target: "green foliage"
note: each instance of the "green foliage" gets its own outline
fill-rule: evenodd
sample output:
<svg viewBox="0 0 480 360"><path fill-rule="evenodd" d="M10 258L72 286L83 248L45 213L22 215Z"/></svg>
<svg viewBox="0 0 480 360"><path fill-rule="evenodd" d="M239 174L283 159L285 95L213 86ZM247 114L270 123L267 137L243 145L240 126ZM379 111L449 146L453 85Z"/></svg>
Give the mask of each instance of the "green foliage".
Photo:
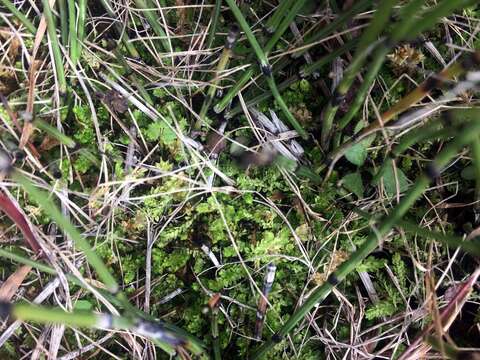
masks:
<svg viewBox="0 0 480 360"><path fill-rule="evenodd" d="M170 177L165 180L161 180L161 184L151 189L148 197L144 201L144 205L142 210L147 217L157 222L173 201L184 199L185 193L177 190L183 188L184 184L181 179L174 177Z"/></svg>
<svg viewBox="0 0 480 360"><path fill-rule="evenodd" d="M358 198L362 198L363 196L364 191L364 187L362 179L360 173L356 172L355 173L351 173L344 176L341 181L342 181L342 185L348 190L354 193Z"/></svg>
<svg viewBox="0 0 480 360"><path fill-rule="evenodd" d="M145 133L145 136L148 141L157 141L159 140L166 145L170 145L177 139L176 135L170 127L162 121L157 121L151 123L148 127Z"/></svg>
<svg viewBox="0 0 480 360"><path fill-rule="evenodd" d="M407 276L407 267L405 263L401 258L400 254L398 253L394 253L392 257L393 273L394 273L396 277L400 287L404 293L407 293L408 289L407 284L408 279Z"/></svg>
<svg viewBox="0 0 480 360"><path fill-rule="evenodd" d="M13 359L17 357L18 355L18 350L16 346L10 341L6 341L2 346L0 349L0 356L5 359Z"/></svg>
<svg viewBox="0 0 480 360"><path fill-rule="evenodd" d="M403 296L409 293L408 274L407 266L398 253L393 253L391 261L391 265L392 273L398 283L400 290L398 289L384 269L388 261L384 259L378 259L371 256L364 260L361 265L356 270L360 272L367 272L375 277L376 290L381 300L377 303L369 305L365 313L366 320L375 320L391 316L402 310L405 306Z"/></svg>
<svg viewBox="0 0 480 360"><path fill-rule="evenodd" d="M155 265L153 269L154 273L160 275L166 273L174 273L181 268L185 266L190 256L189 251L185 248L174 249L173 251L167 251L164 249L155 247L152 252L152 258Z"/></svg>
<svg viewBox="0 0 480 360"><path fill-rule="evenodd" d="M87 155L83 154L82 154L75 160L74 164L74 167L76 171L81 174L85 174L86 172L92 168L92 163L90 159Z"/></svg>
<svg viewBox="0 0 480 360"><path fill-rule="evenodd" d="M358 272L376 272L381 269L384 268L385 264L385 260L381 259L377 259L372 256L370 256L365 259L357 269Z"/></svg>
<svg viewBox="0 0 480 360"><path fill-rule="evenodd" d="M303 79L291 85L290 85L289 89L284 92L283 95L284 100L288 106L297 106L302 103L304 103L310 99L312 95L312 87L310 83L309 83L307 79Z"/></svg>
<svg viewBox="0 0 480 360"><path fill-rule="evenodd" d="M354 145L347 150L345 154L346 159L355 165L359 166L363 165L368 155L367 149L371 145L375 138L375 135L371 135L366 138L360 142Z"/></svg>
<svg viewBox="0 0 480 360"><path fill-rule="evenodd" d="M77 129L75 130L74 137L75 140L84 145L93 145L96 141L93 124L91 118L91 114L89 109L85 106L76 106L72 109L77 121Z"/></svg>
<svg viewBox="0 0 480 360"><path fill-rule="evenodd" d="M371 320L380 319L383 317L387 317L393 315L396 311L397 310L394 304L388 300L384 300L379 302L378 303L371 306L365 311L365 316L367 320Z"/></svg>
<svg viewBox="0 0 480 360"><path fill-rule="evenodd" d="M407 190L410 184L409 180L401 169L397 167L394 169L392 164L390 163L386 168L381 179L383 183L385 190L386 195L390 197L394 196L398 193L401 193Z"/></svg>
<svg viewBox="0 0 480 360"><path fill-rule="evenodd" d="M263 233L262 239L258 245L253 248L253 254L260 257L264 255L280 253L289 253L294 250L294 246L289 229L284 228L276 234L270 231L267 231Z"/></svg>

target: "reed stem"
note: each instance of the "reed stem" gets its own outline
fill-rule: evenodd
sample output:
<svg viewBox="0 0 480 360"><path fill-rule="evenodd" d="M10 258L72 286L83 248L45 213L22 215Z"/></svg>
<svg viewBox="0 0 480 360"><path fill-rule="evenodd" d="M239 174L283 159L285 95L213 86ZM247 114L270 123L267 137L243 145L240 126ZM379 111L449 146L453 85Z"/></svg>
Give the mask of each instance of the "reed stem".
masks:
<svg viewBox="0 0 480 360"><path fill-rule="evenodd" d="M42 0L44 10L44 14L47 22L47 29L50 41L53 54L54 65L56 70L56 75L58 83L58 89L61 95L65 95L67 90L67 85L64 68L63 62L63 58L57 36L55 23L51 9L48 0Z"/></svg>
<svg viewBox="0 0 480 360"><path fill-rule="evenodd" d="M120 37L120 40L124 45L131 57L136 58L140 56L138 52L133 44L129 39L127 33L123 30L121 25L115 20L117 17L111 5L109 0L100 0L102 5L114 22L114 27L117 33ZM88 1L84 0L82 1Z"/></svg>
<svg viewBox="0 0 480 360"><path fill-rule="evenodd" d="M224 47L215 71L214 77L209 86L199 115L199 118L195 125L196 130L200 128L208 111L210 108L218 86L220 79L221 74L226 68L229 62L230 58L232 54L232 50L237 40L239 34L239 30L236 26L232 26L227 36Z"/></svg>
<svg viewBox="0 0 480 360"><path fill-rule="evenodd" d="M456 9L463 7L475 2L471 0L444 0L431 9L427 11L423 9L424 1L420 0L415 0L404 6L400 11L399 18L403 20L393 27L387 40L383 41L373 55L373 61L370 66L366 76L348 112L339 122L340 128L344 128L352 119L356 115L380 69L389 51L395 44L404 39L410 39L416 37L423 31L432 26L441 17L447 16ZM325 115L325 125L322 129L322 145L326 146L332 129L333 122L338 106L330 105ZM345 83L338 87L338 97L341 98L348 92L351 84ZM406 98L404 104L399 103L392 110L392 114L386 114L391 118L397 114L399 109L405 109L405 104L409 103ZM415 95L419 102L418 94L413 94L413 99ZM453 67L449 72L456 73Z"/></svg>
<svg viewBox="0 0 480 360"><path fill-rule="evenodd" d="M87 0L78 0L78 18L77 37L78 41L83 42L85 35L85 28L86 10Z"/></svg>
<svg viewBox="0 0 480 360"><path fill-rule="evenodd" d="M245 34L250 44L254 50L259 60L262 73L266 76L269 87L275 98L275 99L282 110L287 119L301 137L305 139L307 138L307 134L291 113L286 105L277 88L271 72L271 67L264 52L257 41L241 12L234 0L226 0L231 10Z"/></svg>
<svg viewBox="0 0 480 360"><path fill-rule="evenodd" d="M136 6L141 10L147 21L152 28L156 35L159 37L164 51L168 52L172 52L171 44L167 35L163 28L159 19L158 15L156 15L154 10L152 10L153 6L150 0L146 2L143 0L135 0Z"/></svg>
<svg viewBox="0 0 480 360"><path fill-rule="evenodd" d="M68 11L69 31L68 35L69 35L70 52L70 56L73 66L77 66L76 65L79 59L79 49L77 36L76 21L76 15L75 0L68 0Z"/></svg>
<svg viewBox="0 0 480 360"><path fill-rule="evenodd" d="M218 27L218 22L221 10L222 0L216 0L215 2L215 6L213 10L212 22L211 23L209 31L206 48L208 49L212 48L213 43L216 35L217 25Z"/></svg>
<svg viewBox="0 0 480 360"><path fill-rule="evenodd" d="M60 19L60 24L61 42L63 46L66 46L68 43L69 24L67 8L66 0L57 0L56 2L58 6L58 11Z"/></svg>
<svg viewBox="0 0 480 360"><path fill-rule="evenodd" d="M355 135L354 139L346 142L330 153L329 158L335 161L342 156L352 146L371 134L379 130L396 116L427 96L430 92L434 88L470 70L464 65L469 64L476 67L480 66L480 50L470 54L466 57L454 63L444 70L426 80L415 89L400 100L388 110L381 115L380 118L373 122L359 133ZM369 71L365 77L365 83L376 75L381 65L380 61L375 61L371 66L371 71ZM348 122L341 120L340 125L344 127ZM364 83L358 93L361 94ZM333 163L329 166L332 167Z"/></svg>
<svg viewBox="0 0 480 360"><path fill-rule="evenodd" d="M128 330L138 335L147 337L153 341L169 354L174 355L177 347L184 347L199 355L203 350L194 343L190 342L187 338L166 328L161 321L150 321L134 317L126 317L88 311L77 311L67 312L59 308L54 308L24 303L17 303L13 304L4 302L0 302L1 313L10 315L17 320L28 321L45 324L61 324L69 326L114 330Z"/></svg>
<svg viewBox="0 0 480 360"><path fill-rule="evenodd" d="M281 0L275 11L274 11L272 16L268 19L265 25L265 28L268 33L273 34L277 29L281 21L284 16L287 9L291 8L295 0Z"/></svg>
<svg viewBox="0 0 480 360"><path fill-rule="evenodd" d="M222 112L245 85L254 75L256 70L252 64L236 82L235 84L222 99L222 100L215 105L214 110L217 113ZM278 27L272 37L265 46L265 54L269 54L276 44L276 43L287 29L293 19L306 2L305 0L300 0L295 3L285 19L279 23ZM272 17L278 15L280 21L284 15L284 11L283 7L279 6ZM290 0L284 0L289 3L285 5L290 5ZM261 67L262 72L265 70Z"/></svg>
<svg viewBox="0 0 480 360"><path fill-rule="evenodd" d="M368 8L372 4L372 0L359 0L354 2L350 8L339 14L337 18L312 35L306 39L304 41L302 48L291 55L295 58L297 58L301 56L315 43L338 29L354 17L354 16Z"/></svg>

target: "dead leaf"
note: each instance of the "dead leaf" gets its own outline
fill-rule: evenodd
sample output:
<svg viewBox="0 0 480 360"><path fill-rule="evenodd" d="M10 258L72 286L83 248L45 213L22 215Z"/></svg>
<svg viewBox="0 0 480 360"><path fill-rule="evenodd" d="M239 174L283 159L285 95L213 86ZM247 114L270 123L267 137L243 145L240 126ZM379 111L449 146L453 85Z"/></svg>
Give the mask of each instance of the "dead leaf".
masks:
<svg viewBox="0 0 480 360"><path fill-rule="evenodd" d="M216 308L220 305L221 294L220 293L216 293L209 299L208 304L209 308L212 310Z"/></svg>
<svg viewBox="0 0 480 360"><path fill-rule="evenodd" d="M108 193L108 187L102 186L94 189L91 193L90 198L89 196L88 207L91 215L92 214L97 215L101 210L104 204L103 205L103 200L104 196Z"/></svg>
<svg viewBox="0 0 480 360"><path fill-rule="evenodd" d="M119 113L123 113L127 111L128 107L128 103L127 99L114 90L109 90L104 93L98 92L96 94L99 99L108 107L113 110Z"/></svg>
<svg viewBox="0 0 480 360"><path fill-rule="evenodd" d="M209 133L206 140L205 149L211 154L217 155L221 153L226 147L226 142L225 137L221 134L216 133L218 132L212 132L210 133Z"/></svg>
<svg viewBox="0 0 480 360"><path fill-rule="evenodd" d="M178 20L177 23L176 33L180 35L184 34L185 29L184 29L187 22L187 7L186 9L184 0L176 0L175 3L176 3Z"/></svg>
<svg viewBox="0 0 480 360"><path fill-rule="evenodd" d="M18 54L20 49L21 43L17 35L11 31L8 27L0 27L0 39L4 44L9 43L8 50L7 48L6 53L10 61L14 61Z"/></svg>
<svg viewBox="0 0 480 360"><path fill-rule="evenodd" d="M31 270L31 266L23 265L7 278L7 279L0 287L0 301L10 301L17 291L23 282L25 278Z"/></svg>
<svg viewBox="0 0 480 360"><path fill-rule="evenodd" d="M60 143L56 138L45 136L42 142L39 147L39 150L43 151L47 151L59 145Z"/></svg>
<svg viewBox="0 0 480 360"><path fill-rule="evenodd" d="M329 275L335 271L339 266L349 258L349 254L343 250L339 250L332 253L329 264L326 264L323 269L324 270L322 273L316 272L313 276L313 280L316 285L320 286L327 281Z"/></svg>
<svg viewBox="0 0 480 360"><path fill-rule="evenodd" d="M311 231L310 226L306 223L304 223L296 228L295 231L295 232L300 239L301 241L306 242L310 240L311 238Z"/></svg>
<svg viewBox="0 0 480 360"><path fill-rule="evenodd" d="M298 119L300 123L304 124L308 123L312 121L312 115L311 111L307 108L305 104L302 103L290 109L294 117Z"/></svg>
<svg viewBox="0 0 480 360"><path fill-rule="evenodd" d="M41 250L40 246L27 221L22 213L18 210L17 205L6 195L0 192L0 208L17 226L21 230L28 245L36 254L39 254Z"/></svg>
<svg viewBox="0 0 480 360"><path fill-rule="evenodd" d="M7 96L11 93L19 88L18 82L15 76L14 70L10 70L3 66L0 66L0 93L5 94L3 95Z"/></svg>

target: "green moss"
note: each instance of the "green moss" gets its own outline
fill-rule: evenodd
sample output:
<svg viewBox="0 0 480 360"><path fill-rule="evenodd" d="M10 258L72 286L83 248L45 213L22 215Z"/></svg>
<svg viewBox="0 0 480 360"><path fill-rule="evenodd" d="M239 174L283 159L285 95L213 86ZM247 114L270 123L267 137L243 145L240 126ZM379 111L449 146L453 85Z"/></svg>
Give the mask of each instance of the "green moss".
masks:
<svg viewBox="0 0 480 360"><path fill-rule="evenodd" d="M75 160L73 165L76 171L80 174L84 174L92 168L92 163L89 157L84 154L80 154L80 156Z"/></svg>
<svg viewBox="0 0 480 360"><path fill-rule="evenodd" d="M393 303L389 301L385 300L386 301L381 301L378 303L370 306L365 312L365 316L367 320L371 320L380 319L383 317L387 317L393 315L397 310L397 309Z"/></svg>

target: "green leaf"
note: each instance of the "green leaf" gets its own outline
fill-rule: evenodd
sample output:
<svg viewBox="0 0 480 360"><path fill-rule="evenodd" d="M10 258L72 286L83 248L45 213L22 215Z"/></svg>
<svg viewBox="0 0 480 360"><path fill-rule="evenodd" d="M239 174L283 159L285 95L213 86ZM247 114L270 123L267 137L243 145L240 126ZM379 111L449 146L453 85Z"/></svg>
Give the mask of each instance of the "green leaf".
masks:
<svg viewBox="0 0 480 360"><path fill-rule="evenodd" d="M470 166L464 168L461 172L461 177L466 180L475 180L476 178L474 166L470 165Z"/></svg>
<svg viewBox="0 0 480 360"><path fill-rule="evenodd" d="M289 171L295 171L296 167L297 169L298 163L294 160L290 159L282 155L278 156L277 156L273 163L276 165Z"/></svg>
<svg viewBox="0 0 480 360"><path fill-rule="evenodd" d="M397 167L394 172L392 163L386 169L382 178L386 194L390 197L397 195L397 180L398 182L398 188L399 194L407 190L409 186L409 180L401 169Z"/></svg>
<svg viewBox="0 0 480 360"><path fill-rule="evenodd" d="M93 306L88 300L79 300L75 303L74 308L74 310L90 310L94 307Z"/></svg>
<svg viewBox="0 0 480 360"><path fill-rule="evenodd" d="M346 151L345 155L346 159L355 165L360 166L364 163L367 157L367 150L375 138L374 134L356 144L351 147Z"/></svg>
<svg viewBox="0 0 480 360"><path fill-rule="evenodd" d="M74 148L76 144L75 143L71 138L67 136L62 133L56 128L43 121L39 119L36 119L34 123L37 128L44 131L52 137L53 137L63 144L70 148ZM93 136L90 140L90 144L92 142L94 138L93 129L92 132Z"/></svg>
<svg viewBox="0 0 480 360"><path fill-rule="evenodd" d="M349 191L355 194L358 198L362 198L363 197L364 189L363 181L359 172L354 172L356 173L351 173L343 177L341 181L343 187Z"/></svg>
<svg viewBox="0 0 480 360"><path fill-rule="evenodd" d="M145 135L148 141L155 141L160 140L164 145L169 145L176 141L177 137L175 133L171 130L169 126L162 121L157 121L149 124Z"/></svg>

